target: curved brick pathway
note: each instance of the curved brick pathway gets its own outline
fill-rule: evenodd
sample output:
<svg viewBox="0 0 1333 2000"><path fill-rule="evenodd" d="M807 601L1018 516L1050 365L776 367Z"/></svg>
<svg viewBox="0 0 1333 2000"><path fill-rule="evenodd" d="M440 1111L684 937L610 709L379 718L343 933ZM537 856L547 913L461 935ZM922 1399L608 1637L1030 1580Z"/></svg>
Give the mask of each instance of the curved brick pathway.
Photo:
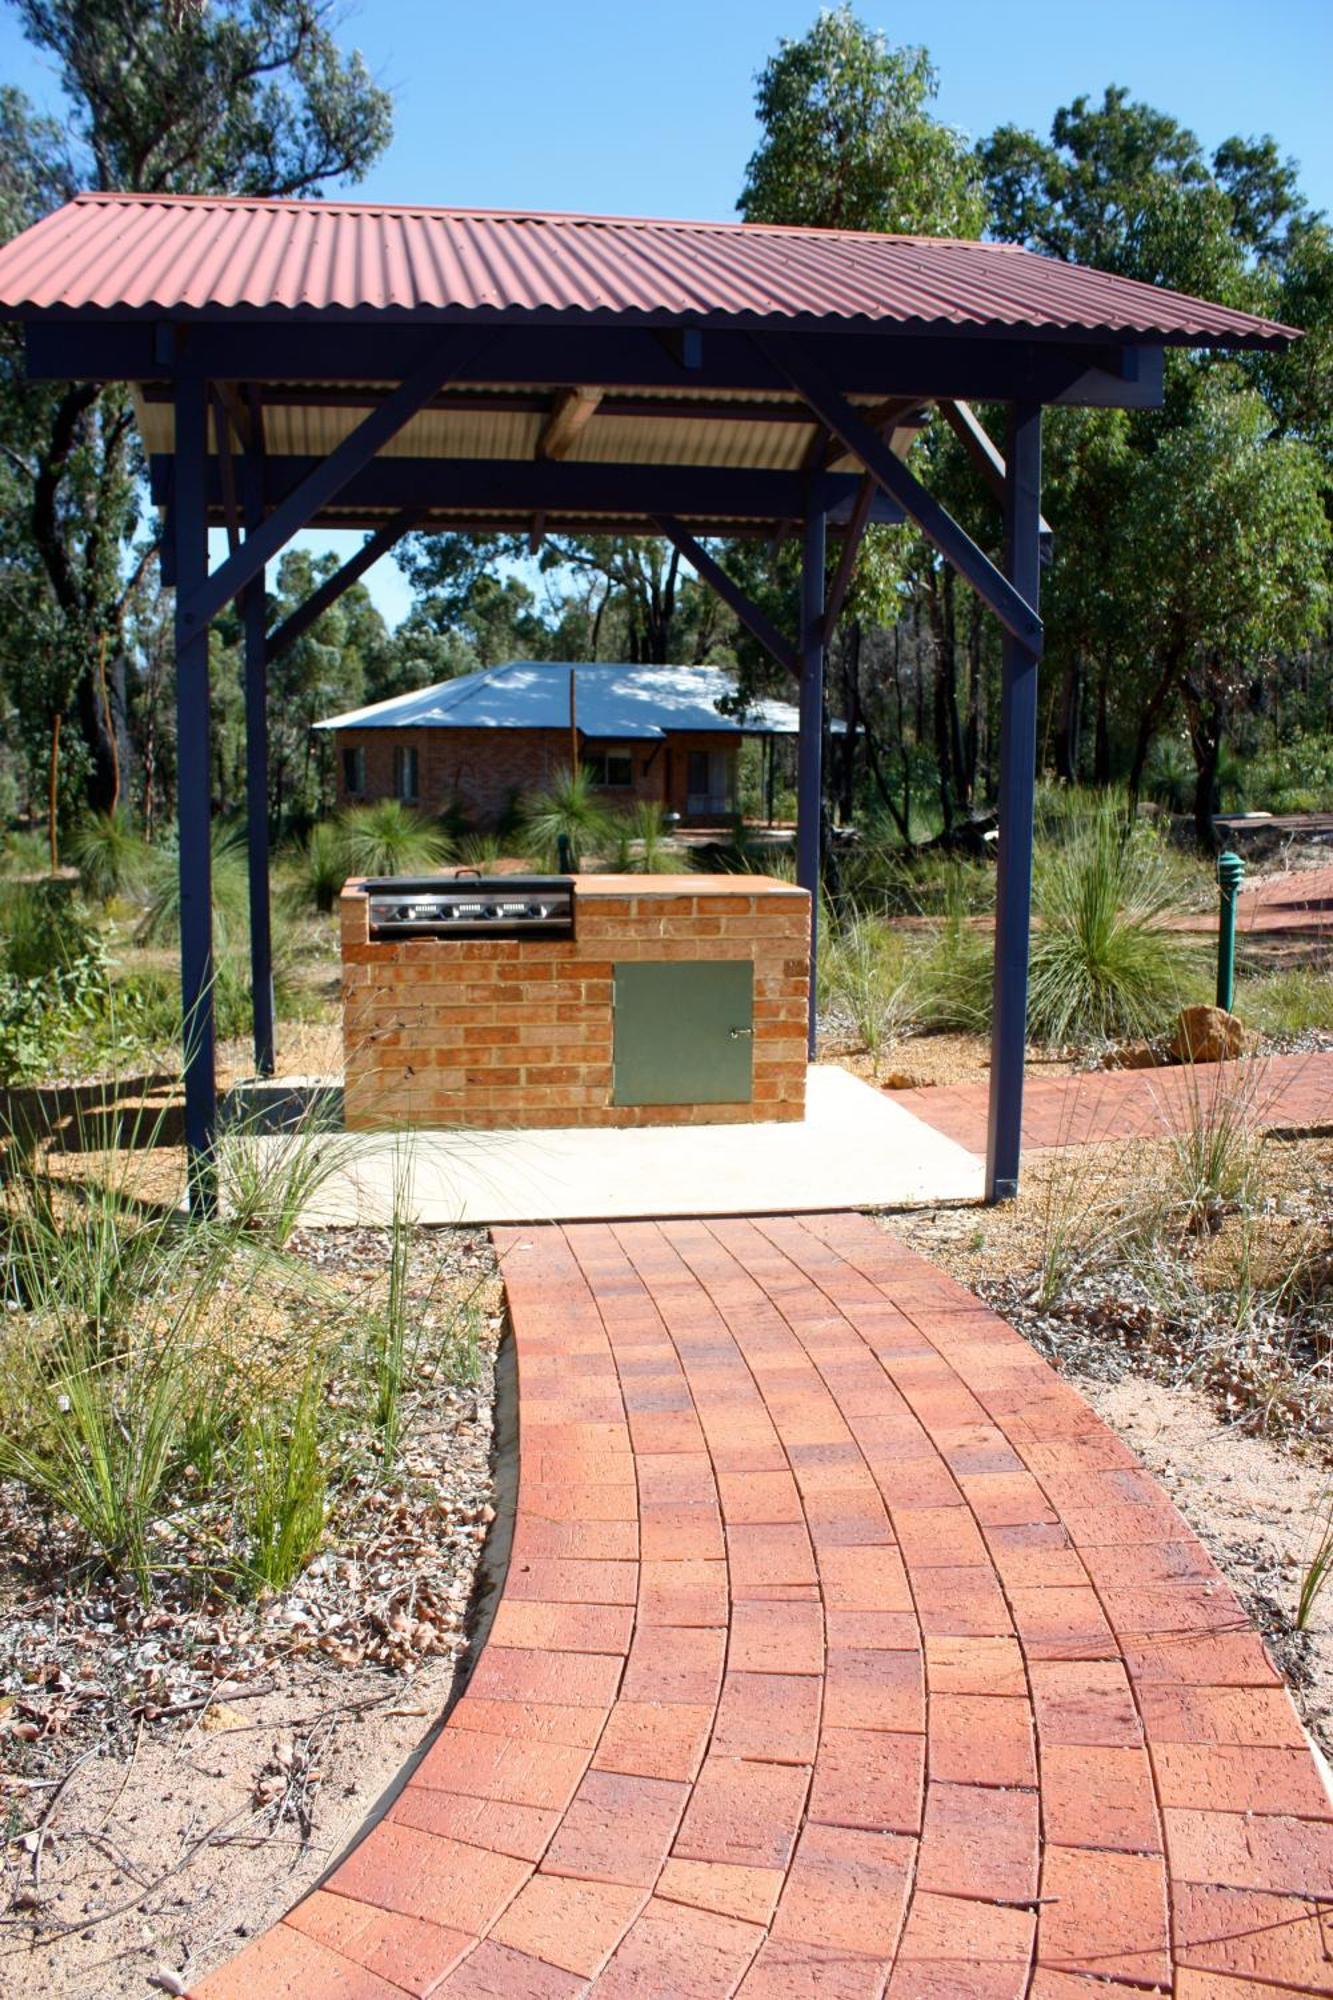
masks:
<svg viewBox="0 0 1333 2000"><path fill-rule="evenodd" d="M493 1629L465 1695L391 1810L331 1877L279 1925L195 1989L201 2000L394 2000L409 1996L712 2000L1126 2000L1150 1992L1238 2000L1333 1990L1333 1809L1279 1677L1214 1564L1128 1450L1000 1318L863 1217L549 1227L500 1235L520 1363L521 1483L512 1561Z"/></svg>
<svg viewBox="0 0 1333 2000"><path fill-rule="evenodd" d="M1142 1138L1161 1139L1232 1103L1258 1129L1303 1134L1333 1131L1333 1051L1254 1058L1242 1063L1049 1075L1028 1071L1024 1086L1022 1141L1025 1152ZM894 1091L895 1103L974 1154L985 1155L990 1083L983 1081Z"/></svg>

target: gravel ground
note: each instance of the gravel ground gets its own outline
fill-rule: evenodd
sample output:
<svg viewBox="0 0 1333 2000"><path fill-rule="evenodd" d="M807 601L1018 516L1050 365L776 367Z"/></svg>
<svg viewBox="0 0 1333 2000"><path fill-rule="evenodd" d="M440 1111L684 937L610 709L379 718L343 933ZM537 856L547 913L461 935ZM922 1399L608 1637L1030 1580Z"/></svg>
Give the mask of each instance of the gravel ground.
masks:
<svg viewBox="0 0 1333 2000"><path fill-rule="evenodd" d="M466 1640L476 1569L491 1519L493 1396L502 1299L493 1252L481 1231L420 1232L408 1284L436 1315L467 1304L469 1343L464 1363L426 1363L399 1468L392 1480L360 1476L341 1497L322 1551L291 1592L253 1606L149 1607L96 1586L73 1587L60 1564L59 1534L33 1517L15 1488L0 1488L0 1805L5 1817L0 1989L6 2000L123 2000L180 1985L277 1917L349 1841L446 1702ZM332 1281L355 1289L379 1280L387 1253L382 1231L336 1231L298 1235L294 1247Z"/></svg>

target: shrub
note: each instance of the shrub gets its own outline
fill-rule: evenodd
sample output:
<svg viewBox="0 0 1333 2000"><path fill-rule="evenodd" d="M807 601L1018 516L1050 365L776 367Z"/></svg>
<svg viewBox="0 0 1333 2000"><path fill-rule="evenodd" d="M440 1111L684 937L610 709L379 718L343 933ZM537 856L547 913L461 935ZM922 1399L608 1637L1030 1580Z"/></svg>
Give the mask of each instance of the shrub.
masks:
<svg viewBox="0 0 1333 2000"><path fill-rule="evenodd" d="M248 877L244 829L217 820L211 831L211 885L214 941L220 951L244 938L248 921ZM156 946L178 943L180 935L180 898L179 857L174 847L154 848L149 869L149 899L135 934L140 943Z"/></svg>
<svg viewBox="0 0 1333 2000"><path fill-rule="evenodd" d="M437 1314L407 1290L412 1239L401 1188L395 1187L388 1309L358 1291L346 1293L283 1248L296 1212L329 1164L323 1135L313 1129L270 1142L224 1132L221 1142L222 1211L216 1219L184 1222L169 1202L155 1207L140 1199L134 1152L112 1142L103 1157L103 1180L71 1191L17 1159L0 1210L0 1257L6 1310L0 1317L0 1478L19 1483L81 1563L137 1590L142 1598L287 1588L319 1547L330 1511L365 1472L373 1451L379 1485L421 1405L408 1390L418 1379L465 1379L476 1363L467 1311ZM423 1326L431 1330L430 1369L419 1372ZM368 1343L368 1322L388 1337Z"/></svg>
<svg viewBox="0 0 1333 2000"><path fill-rule="evenodd" d="M1170 812L1183 813L1191 809L1195 780L1194 762L1186 744L1176 737L1158 737L1154 741L1145 770L1144 788L1148 796Z"/></svg>
<svg viewBox="0 0 1333 2000"><path fill-rule="evenodd" d="M1029 993L1029 1032L1034 1040L1053 1043L1159 1033L1185 998L1199 957L1198 945L1166 923L1178 905L1179 887L1153 836L1140 829L1128 830L1114 804L1108 802L1064 842L1039 848L1034 873L1034 924Z"/></svg>
<svg viewBox="0 0 1333 2000"><path fill-rule="evenodd" d="M620 873L667 874L690 872L693 864L689 851L672 841L661 808L649 801L640 801L629 814L622 815L616 827L614 866Z"/></svg>
<svg viewBox="0 0 1333 2000"><path fill-rule="evenodd" d="M557 868L562 840L567 842L576 867L591 855L614 846L615 824L586 768L571 771L568 767L560 770L546 790L530 795L523 804L521 821L524 844L539 867Z"/></svg>
<svg viewBox="0 0 1333 2000"><path fill-rule="evenodd" d="M239 1509L246 1578L256 1584L281 1593L293 1583L319 1548L329 1513L329 1479L325 1464L322 1413L328 1386L327 1357L318 1352L310 1356L295 1396L272 1395L262 1398L245 1414L240 1431Z"/></svg>
<svg viewBox="0 0 1333 2000"><path fill-rule="evenodd" d="M326 915L332 911L343 884L351 871L346 864L345 848L338 825L331 821L319 821L312 826L297 855L297 880L302 900Z"/></svg>
<svg viewBox="0 0 1333 2000"><path fill-rule="evenodd" d="M1248 1026L1272 1037L1295 1037L1311 1031L1333 1033L1333 961L1283 969L1242 981L1237 988L1236 1005Z"/></svg>
<svg viewBox="0 0 1333 2000"><path fill-rule="evenodd" d="M457 857L460 864L483 873L491 871L503 859L505 850L499 835L473 833L465 836L458 844Z"/></svg>
<svg viewBox="0 0 1333 2000"><path fill-rule="evenodd" d="M1316 1603L1333 1572L1333 1489L1329 1489L1320 1498L1321 1517L1315 1529L1315 1545L1303 1572L1295 1621L1298 1631L1307 1628Z"/></svg>
<svg viewBox="0 0 1333 2000"><path fill-rule="evenodd" d="M77 867L84 892L94 902L103 904L136 891L143 884L151 864L150 850L136 831L123 807L113 812L97 813L84 820L66 845L70 861Z"/></svg>
<svg viewBox="0 0 1333 2000"><path fill-rule="evenodd" d="M84 1074L95 1057L123 1053L126 1033L114 1014L107 956L103 940L63 880L21 885L6 901L0 943L0 1082L36 1081L71 1065Z"/></svg>
<svg viewBox="0 0 1333 2000"><path fill-rule="evenodd" d="M991 1020L994 956L993 936L989 929L975 921L978 869L973 865L952 861L939 871L932 888L942 919L933 933L927 933L919 948L915 973L920 1024L936 1030L983 1033Z"/></svg>
<svg viewBox="0 0 1333 2000"><path fill-rule="evenodd" d="M87 911L73 894L70 882L58 878L21 884L6 895L0 915L0 943L5 971L19 981L41 979L95 956L101 946L98 932Z"/></svg>
<svg viewBox="0 0 1333 2000"><path fill-rule="evenodd" d="M821 933L827 941L819 959L820 1011L847 1021L862 1049L876 1062L884 1048L915 1026L919 1007L918 986L902 935L878 919L855 916L839 925L826 921Z"/></svg>
<svg viewBox="0 0 1333 2000"><path fill-rule="evenodd" d="M0 841L0 873L9 878L20 876L35 876L48 874L50 866L50 852L47 836L40 831L15 829L6 833Z"/></svg>
<svg viewBox="0 0 1333 2000"><path fill-rule="evenodd" d="M339 835L346 876L384 876L428 873L441 867L451 858L451 843L443 831L412 808L395 799L387 799L349 809L339 818Z"/></svg>

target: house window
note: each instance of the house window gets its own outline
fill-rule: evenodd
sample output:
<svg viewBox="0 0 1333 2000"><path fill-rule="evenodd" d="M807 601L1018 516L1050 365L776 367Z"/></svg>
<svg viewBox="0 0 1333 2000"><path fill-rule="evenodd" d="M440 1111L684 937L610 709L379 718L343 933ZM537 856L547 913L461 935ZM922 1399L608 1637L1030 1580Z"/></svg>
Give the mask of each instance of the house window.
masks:
<svg viewBox="0 0 1333 2000"><path fill-rule="evenodd" d="M400 746L394 750L394 794L403 803L415 803L419 798L419 754L416 747Z"/></svg>
<svg viewBox="0 0 1333 2000"><path fill-rule="evenodd" d="M594 784L609 789L633 789L633 761L631 752L618 750L598 751L585 752L580 761Z"/></svg>
<svg viewBox="0 0 1333 2000"><path fill-rule="evenodd" d="M724 750L716 751L691 750L687 756L687 814L693 818L724 817L731 815L735 809L735 763L733 753Z"/></svg>
<svg viewBox="0 0 1333 2000"><path fill-rule="evenodd" d="M343 777L345 793L353 797L363 796L366 788L366 754L363 746L350 746L343 749Z"/></svg>

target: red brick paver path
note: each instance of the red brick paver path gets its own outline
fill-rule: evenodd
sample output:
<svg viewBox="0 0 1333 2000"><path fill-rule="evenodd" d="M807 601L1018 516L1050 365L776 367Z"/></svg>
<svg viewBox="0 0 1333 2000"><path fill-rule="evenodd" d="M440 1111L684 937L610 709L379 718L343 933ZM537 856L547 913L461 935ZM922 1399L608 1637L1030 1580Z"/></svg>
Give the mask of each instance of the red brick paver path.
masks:
<svg viewBox="0 0 1333 2000"><path fill-rule="evenodd" d="M512 1561L495 1624L465 1695L387 1816L287 1919L194 1989L202 2000L397 2000L403 1996L713 2000L1142 2000L1146 1991L1234 2000L1333 1991L1327 1920L1333 1896L1333 1809L1280 1678L1215 1565L1132 1454L1001 1318L862 1217L552 1227L499 1233L520 1361L521 1481Z"/></svg>
<svg viewBox="0 0 1333 2000"><path fill-rule="evenodd" d="M1025 1082L1022 1141L1027 1151L1143 1138L1160 1138L1187 1127L1199 1114L1215 1116L1229 1101L1258 1128L1306 1133L1333 1130L1333 1051L1273 1057L1233 1064L1045 1076L1030 1071ZM893 1092L894 1102L973 1153L985 1155L989 1084L984 1081Z"/></svg>
<svg viewBox="0 0 1333 2000"><path fill-rule="evenodd" d="M1267 935L1274 934L1316 939L1333 934L1333 866L1259 878L1242 887L1238 902L1238 930L1243 934ZM1175 928L1201 932L1217 932L1217 908L1206 912L1195 912L1177 920Z"/></svg>

